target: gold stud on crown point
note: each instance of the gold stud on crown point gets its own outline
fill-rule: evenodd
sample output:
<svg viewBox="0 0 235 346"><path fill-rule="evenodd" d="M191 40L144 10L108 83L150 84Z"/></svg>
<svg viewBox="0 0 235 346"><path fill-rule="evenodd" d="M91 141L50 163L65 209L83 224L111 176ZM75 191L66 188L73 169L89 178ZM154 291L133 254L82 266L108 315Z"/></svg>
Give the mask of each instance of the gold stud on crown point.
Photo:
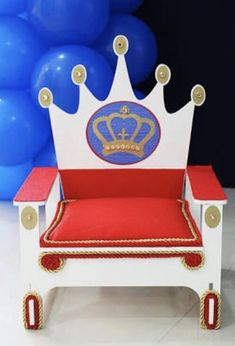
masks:
<svg viewBox="0 0 235 346"><path fill-rule="evenodd" d="M160 84L165 85L169 82L171 76L170 69L169 70L168 66L162 64L157 67L155 74L156 79Z"/></svg>
<svg viewBox="0 0 235 346"><path fill-rule="evenodd" d="M197 106L201 106L204 102L206 98L206 93L204 88L200 85L197 85L192 89L191 94L191 98L195 105Z"/></svg>
<svg viewBox="0 0 235 346"><path fill-rule="evenodd" d="M114 52L118 55L125 55L128 50L128 41L126 37L122 35L118 35L114 40L113 49L114 47Z"/></svg>
<svg viewBox="0 0 235 346"><path fill-rule="evenodd" d="M196 97L198 98L202 98L202 93L200 92L196 92Z"/></svg>
<svg viewBox="0 0 235 346"><path fill-rule="evenodd" d="M72 71L72 79L74 82L74 83L79 85L80 84L84 83L86 79L86 70L84 66L82 65L77 65L77 67L76 65Z"/></svg>
<svg viewBox="0 0 235 346"><path fill-rule="evenodd" d="M40 90L39 95L39 101L40 105L44 108L48 108L51 105L52 101L52 95L49 89L48 88L44 88Z"/></svg>
<svg viewBox="0 0 235 346"><path fill-rule="evenodd" d="M27 221L31 221L32 220L32 216L33 215L30 214L26 215L26 217Z"/></svg>
<svg viewBox="0 0 235 346"><path fill-rule="evenodd" d="M30 230L34 229L37 224L38 220L37 213L34 208L30 207L26 207L22 210L21 217L21 222L24 228L28 230Z"/></svg>
<svg viewBox="0 0 235 346"><path fill-rule="evenodd" d="M218 207L214 206L209 206L211 207L208 207L205 213L205 219L206 225L210 228L214 228L218 226L221 220L221 215L219 210Z"/></svg>

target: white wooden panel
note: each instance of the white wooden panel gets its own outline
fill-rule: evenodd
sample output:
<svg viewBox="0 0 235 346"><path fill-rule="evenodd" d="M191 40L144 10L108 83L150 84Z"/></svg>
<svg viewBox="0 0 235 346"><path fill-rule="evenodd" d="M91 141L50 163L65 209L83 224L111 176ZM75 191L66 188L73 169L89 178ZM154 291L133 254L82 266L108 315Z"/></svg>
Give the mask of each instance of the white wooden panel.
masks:
<svg viewBox="0 0 235 346"><path fill-rule="evenodd" d="M58 174L55 180L52 188L48 199L45 206L46 222L46 227L48 227L52 221L53 217L54 218L57 207L57 204L60 200L60 181L59 174Z"/></svg>
<svg viewBox="0 0 235 346"><path fill-rule="evenodd" d="M35 324L35 316L34 309L35 309L34 305L34 301L35 300L31 299L28 304L29 304L29 322L30 326L36 325Z"/></svg>
<svg viewBox="0 0 235 346"><path fill-rule="evenodd" d="M215 299L211 298L209 300L209 317L208 322L211 326L213 324L214 320L214 300Z"/></svg>
<svg viewBox="0 0 235 346"><path fill-rule="evenodd" d="M147 158L141 162L129 165L122 165L121 168L185 168L187 163L192 124L194 109L194 103L191 101L180 110L173 114L169 114L165 108L163 87L161 84L157 84L150 94L144 100L138 100L134 94L129 79L124 56L119 56L116 72L111 91L107 99L103 102L96 99L87 88L85 84L80 84L80 100L79 107L76 113L72 115L65 112L53 104L49 108L52 128L55 145L58 164L60 169L93 168L99 169L120 168L120 165L113 164L106 162L95 155L90 148L86 139L86 130L87 124L92 115L100 108L110 103L117 101L128 101L135 102L149 109L157 118L159 122L161 130L161 137L159 145L153 153Z"/></svg>

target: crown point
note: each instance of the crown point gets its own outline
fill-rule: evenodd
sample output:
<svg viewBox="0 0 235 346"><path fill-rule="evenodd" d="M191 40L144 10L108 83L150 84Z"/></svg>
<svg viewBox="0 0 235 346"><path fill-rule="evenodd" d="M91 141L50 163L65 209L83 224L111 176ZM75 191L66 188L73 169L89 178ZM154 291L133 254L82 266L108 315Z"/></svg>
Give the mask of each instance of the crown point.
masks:
<svg viewBox="0 0 235 346"><path fill-rule="evenodd" d="M87 73L86 68L82 65L76 65L73 69L71 75L72 81L73 79L74 84L79 85L85 82L87 77Z"/></svg>
<svg viewBox="0 0 235 346"><path fill-rule="evenodd" d="M204 87L200 85L196 85L192 88L191 95L191 99L195 105L196 106L202 106L205 101L206 97L206 93Z"/></svg>
<svg viewBox="0 0 235 346"><path fill-rule="evenodd" d="M163 85L167 85L170 80L171 76L171 72L168 66L163 64L160 64L156 69L155 73L155 77L158 82Z"/></svg>
<svg viewBox="0 0 235 346"><path fill-rule="evenodd" d="M38 99L40 104L42 108L49 108L50 106L53 102L53 96L49 88L43 87L45 88L42 88L39 92Z"/></svg>
<svg viewBox="0 0 235 346"><path fill-rule="evenodd" d="M116 36L113 42L113 49L116 55L125 55L127 52L129 47L129 43L127 38L123 35L119 35L117 36Z"/></svg>

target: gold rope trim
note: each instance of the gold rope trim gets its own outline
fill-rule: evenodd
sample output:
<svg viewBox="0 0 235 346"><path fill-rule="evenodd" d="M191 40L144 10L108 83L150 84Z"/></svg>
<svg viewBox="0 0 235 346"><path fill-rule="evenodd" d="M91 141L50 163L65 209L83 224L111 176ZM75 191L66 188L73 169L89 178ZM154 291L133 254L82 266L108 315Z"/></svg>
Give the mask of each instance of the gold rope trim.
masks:
<svg viewBox="0 0 235 346"><path fill-rule="evenodd" d="M205 299L207 295L211 293L215 295L217 297L218 301L218 308L217 319L215 329L219 329L221 325L221 317L222 313L221 304L221 295L216 291L212 290L208 290L201 296L200 303L200 324L202 329L207 329L206 323L205 322L204 315Z"/></svg>
<svg viewBox="0 0 235 346"><path fill-rule="evenodd" d="M201 263L197 266L191 266L186 263L185 258L184 256L181 257L182 265L183 263L184 267L190 270L197 270L204 266L205 262L205 258L204 253L200 251L196 252L190 251L192 252L185 252L185 254L191 253L192 254L197 254L201 256Z"/></svg>
<svg viewBox="0 0 235 346"><path fill-rule="evenodd" d="M26 314L27 305L26 307L26 301L29 296L33 296L38 300L39 308L39 324L38 329L42 329L43 327L43 304L41 296L37 293L37 292L33 291L28 293L23 297L23 322L26 329L29 329L29 327L27 323Z"/></svg>
<svg viewBox="0 0 235 346"><path fill-rule="evenodd" d="M55 269L47 269L42 265L41 261L44 256L51 255L69 255L67 256L74 255L100 255L100 259L104 255L129 255L133 254L138 255L140 259L142 255L172 255L170 254L182 255L181 260L186 269L191 270L196 270L201 268L204 264L205 260L204 253L201 251L188 251L79 251L71 251L65 252L61 251L43 252L39 255L38 262L40 267L45 271L51 273L55 273L63 269L67 258L60 258L60 266ZM189 266L185 261L183 256L189 254L195 254L201 256L201 262L198 266L194 267ZM114 259L124 259L118 257ZM105 259L110 259L107 257L103 257ZM171 257L174 258L174 256ZM72 259L74 258L69 258Z"/></svg>
<svg viewBox="0 0 235 346"><path fill-rule="evenodd" d="M108 243L106 244L113 243L131 243L154 242L159 242L164 241L168 242L173 241L188 242L192 242L198 239L197 233L196 232L189 217L185 208L185 204L186 204L184 200L180 200L178 199L177 201L182 204L182 211L183 217L184 217L193 236L193 238L162 238L138 239L134 239L126 240L128 239L114 240L67 240L63 241L53 240L48 239L51 233L55 228L61 220L61 218L63 214L64 209L64 205L70 202L77 201L75 200L67 200L61 201L60 208L57 216L55 220L48 229L45 233L43 237L44 242L50 244L87 244Z"/></svg>
<svg viewBox="0 0 235 346"><path fill-rule="evenodd" d="M40 254L38 259L38 263L40 267L40 268L49 273L56 273L60 271L64 268L66 261L67 258L59 258L60 262L59 267L55 269L49 269L43 266L41 262L41 260L44 256L51 255L56 255L65 254L69 255L71 253L59 252L45 252L41 254ZM74 254L76 254L75 252Z"/></svg>

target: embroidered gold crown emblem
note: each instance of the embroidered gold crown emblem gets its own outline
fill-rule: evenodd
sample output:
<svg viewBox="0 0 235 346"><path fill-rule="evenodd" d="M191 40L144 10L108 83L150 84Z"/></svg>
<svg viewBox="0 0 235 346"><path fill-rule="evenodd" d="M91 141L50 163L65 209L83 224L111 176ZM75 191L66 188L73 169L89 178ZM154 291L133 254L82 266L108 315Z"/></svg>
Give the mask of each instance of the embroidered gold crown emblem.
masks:
<svg viewBox="0 0 235 346"><path fill-rule="evenodd" d="M119 113L112 113L106 116L101 116L93 121L93 131L97 137L102 143L103 147L102 153L105 156L115 153L122 152L126 152L134 155L138 157L142 157L145 155L144 148L145 144L154 136L156 130L156 126L154 122L150 119L138 115L130 112L127 106L123 105L121 108ZM125 120L128 119L134 119L136 122L136 126L132 134L128 133L125 127L116 133L112 126L112 121L115 119ZM102 123L105 123L107 127L112 138L112 141L107 140L99 129L99 125ZM137 141L137 137L140 133L141 129L144 124L147 124L149 129L148 131L140 141Z"/></svg>

